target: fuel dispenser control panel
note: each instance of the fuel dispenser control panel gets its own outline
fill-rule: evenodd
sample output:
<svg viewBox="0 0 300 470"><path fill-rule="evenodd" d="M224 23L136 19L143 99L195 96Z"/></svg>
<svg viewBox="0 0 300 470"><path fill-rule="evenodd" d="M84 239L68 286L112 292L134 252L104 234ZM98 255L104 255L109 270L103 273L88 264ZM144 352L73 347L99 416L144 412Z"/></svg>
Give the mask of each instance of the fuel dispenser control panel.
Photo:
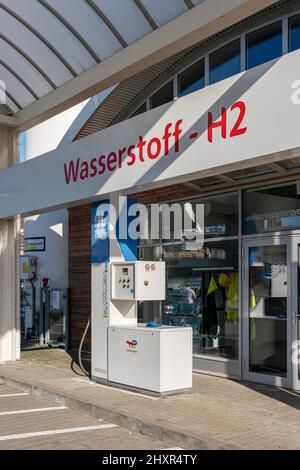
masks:
<svg viewBox="0 0 300 470"><path fill-rule="evenodd" d="M135 262L112 263L111 276L111 296L112 300L165 300L165 262L153 262L137 261Z"/></svg>
<svg viewBox="0 0 300 470"><path fill-rule="evenodd" d="M135 300L134 293L134 264L125 263L127 264L113 264L112 271L112 299L129 300Z"/></svg>

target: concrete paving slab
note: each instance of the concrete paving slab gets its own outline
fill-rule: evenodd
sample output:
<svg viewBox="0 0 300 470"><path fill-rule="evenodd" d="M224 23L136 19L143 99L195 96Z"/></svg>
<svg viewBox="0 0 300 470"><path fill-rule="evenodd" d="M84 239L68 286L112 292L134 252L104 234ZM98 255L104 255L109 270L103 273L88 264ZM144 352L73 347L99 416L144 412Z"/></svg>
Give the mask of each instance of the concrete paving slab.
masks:
<svg viewBox="0 0 300 470"><path fill-rule="evenodd" d="M24 403L23 398L15 391L14 403L10 403L18 412L22 405L22 410L27 412L22 414L6 416L0 415L0 450L17 449L33 450L44 449L54 450L59 449L63 450L86 449L93 450L122 449L126 450L135 449L166 449L166 443L143 435L97 418L67 408L56 410L57 406L54 402L43 400L30 395L30 403ZM0 384L0 395L5 395L9 392L13 390ZM48 404L46 411L31 412L32 403L35 410L39 410L42 404ZM2 398L5 402L11 398Z"/></svg>
<svg viewBox="0 0 300 470"><path fill-rule="evenodd" d="M186 394L159 399L94 384L87 379L74 373L71 369L67 354L62 351L54 353L46 351L47 359L39 350L36 355L24 357L21 361L0 366L0 381L17 389L53 400L58 403L93 416L102 418L130 429L137 430L153 438L170 442L181 447L202 449L206 448L247 449L300 449L300 395L296 392L264 386L239 382L205 375L194 374L193 390ZM64 356L61 362L58 356Z"/></svg>

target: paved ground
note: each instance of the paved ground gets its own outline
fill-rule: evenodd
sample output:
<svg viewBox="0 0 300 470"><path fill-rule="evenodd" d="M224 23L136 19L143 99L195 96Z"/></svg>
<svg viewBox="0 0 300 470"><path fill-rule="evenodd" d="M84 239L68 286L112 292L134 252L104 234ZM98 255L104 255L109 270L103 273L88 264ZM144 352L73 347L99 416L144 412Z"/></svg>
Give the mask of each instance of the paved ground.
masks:
<svg viewBox="0 0 300 470"><path fill-rule="evenodd" d="M59 405L47 400L43 400L15 390L6 386L0 385L0 450L24 449L28 450L47 449L79 449L92 450L107 449L111 450L118 449L138 449L155 450L168 448L167 444L144 436L138 432L130 431L101 419L94 418Z"/></svg>
<svg viewBox="0 0 300 470"><path fill-rule="evenodd" d="M110 422L116 422L125 426L141 430L162 440L166 436L172 436L172 447L194 448L196 441L199 448L207 446L214 448L265 449L300 449L300 393L261 385L245 383L204 375L195 374L192 392L162 399L152 398L95 384L79 374L79 369L75 366L76 373L72 372L70 357L63 351L52 350L24 353L21 361L0 366L0 376L20 381L70 398L72 405L79 400L89 406L87 411L91 413L102 412L98 417L104 417ZM185 437L193 439L191 447L184 441ZM105 430L105 433L115 433L117 430Z"/></svg>

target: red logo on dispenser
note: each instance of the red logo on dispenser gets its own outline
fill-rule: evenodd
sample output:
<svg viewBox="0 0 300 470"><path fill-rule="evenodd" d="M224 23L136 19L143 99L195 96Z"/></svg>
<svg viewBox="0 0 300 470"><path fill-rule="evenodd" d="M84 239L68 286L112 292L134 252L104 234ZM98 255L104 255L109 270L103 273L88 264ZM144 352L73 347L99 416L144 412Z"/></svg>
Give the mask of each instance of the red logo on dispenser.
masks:
<svg viewBox="0 0 300 470"><path fill-rule="evenodd" d="M137 352L137 341L135 340L128 340L126 341L127 347L127 351L130 352Z"/></svg>

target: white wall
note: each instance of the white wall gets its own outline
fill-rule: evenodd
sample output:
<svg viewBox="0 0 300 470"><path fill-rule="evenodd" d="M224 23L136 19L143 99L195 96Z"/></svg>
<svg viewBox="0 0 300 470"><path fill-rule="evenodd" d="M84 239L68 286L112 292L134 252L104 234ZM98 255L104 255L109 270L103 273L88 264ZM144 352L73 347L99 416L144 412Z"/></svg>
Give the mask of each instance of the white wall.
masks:
<svg viewBox="0 0 300 470"><path fill-rule="evenodd" d="M85 105L87 101L85 101L46 121L32 128L25 133L25 161L47 152L53 150L57 147L72 123Z"/></svg>
<svg viewBox="0 0 300 470"><path fill-rule="evenodd" d="M43 277L49 277L51 287L63 288L68 287L68 210L61 210L26 218L24 221L24 237L46 237L46 252L31 253L38 257L38 278L40 283ZM25 147L24 152L26 161L39 155L57 148L57 147L70 126L81 111L86 103L82 103L70 109L27 131L25 135Z"/></svg>
<svg viewBox="0 0 300 470"><path fill-rule="evenodd" d="M38 265L37 269L39 286L43 277L49 277L51 287L62 288L68 287L68 210L61 210L30 217L25 219L25 237L37 237L46 236L46 252L31 253L38 258Z"/></svg>

